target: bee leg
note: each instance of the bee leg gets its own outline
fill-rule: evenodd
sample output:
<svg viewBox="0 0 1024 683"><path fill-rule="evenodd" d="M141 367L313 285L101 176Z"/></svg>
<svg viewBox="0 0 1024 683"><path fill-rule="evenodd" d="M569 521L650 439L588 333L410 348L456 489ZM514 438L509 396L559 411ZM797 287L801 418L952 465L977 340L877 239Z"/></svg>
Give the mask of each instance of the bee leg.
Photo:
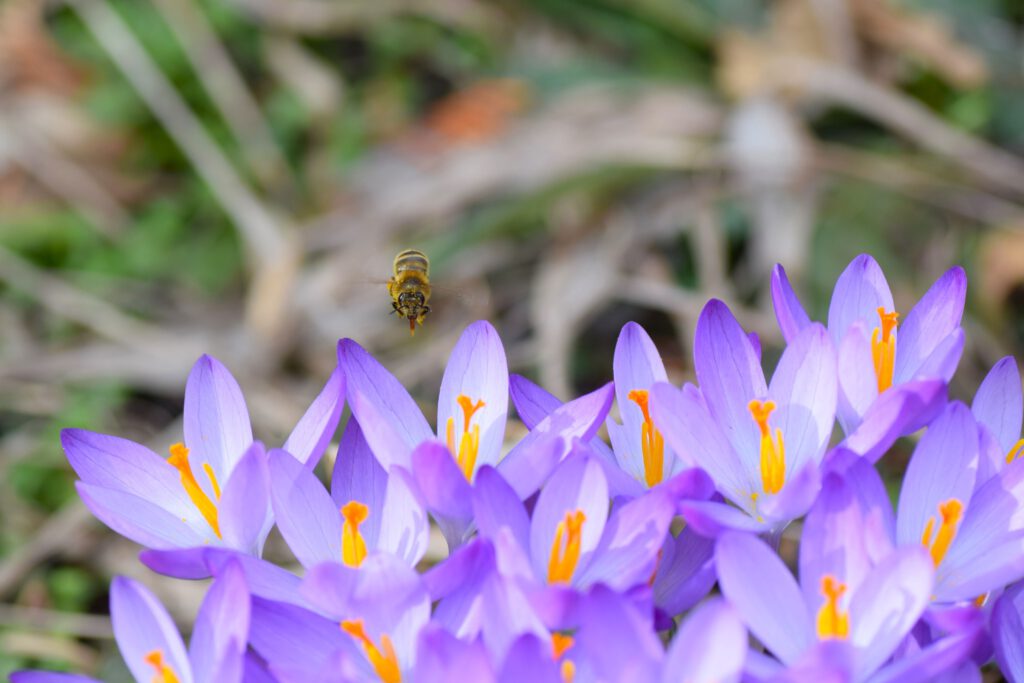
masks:
<svg viewBox="0 0 1024 683"><path fill-rule="evenodd" d="M398 303L393 301L392 303L393 309L391 312L392 314L400 312L399 311L399 307Z"/></svg>

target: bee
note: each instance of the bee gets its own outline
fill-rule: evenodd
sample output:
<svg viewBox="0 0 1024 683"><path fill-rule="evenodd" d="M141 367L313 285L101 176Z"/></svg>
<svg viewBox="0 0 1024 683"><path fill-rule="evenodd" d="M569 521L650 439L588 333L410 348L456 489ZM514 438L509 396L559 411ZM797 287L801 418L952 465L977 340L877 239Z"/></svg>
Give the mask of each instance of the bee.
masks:
<svg viewBox="0 0 1024 683"><path fill-rule="evenodd" d="M423 252L415 249L405 249L395 257L393 265L393 275L387 282L388 292L392 298L393 311L409 321L410 334L414 335L417 323L422 325L424 318L432 311L428 303L431 292L431 286L429 280L429 260Z"/></svg>

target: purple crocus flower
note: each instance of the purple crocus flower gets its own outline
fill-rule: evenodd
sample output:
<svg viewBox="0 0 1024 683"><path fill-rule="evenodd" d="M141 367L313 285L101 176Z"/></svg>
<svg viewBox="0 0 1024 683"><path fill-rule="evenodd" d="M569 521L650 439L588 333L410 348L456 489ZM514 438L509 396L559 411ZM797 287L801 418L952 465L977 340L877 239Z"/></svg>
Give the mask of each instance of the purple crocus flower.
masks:
<svg viewBox="0 0 1024 683"><path fill-rule="evenodd" d="M186 384L184 415L184 442L170 446L170 458L164 459L142 445L121 438L77 429L65 429L60 437L69 461L81 480L76 486L84 502L99 519L119 533L147 547L167 551L219 546L258 557L273 522L266 479L266 456L262 444L253 441L248 413L238 384L224 366L211 356L202 356L194 366ZM285 445L294 456L310 467L319 459L336 426L344 402L343 377L336 371L297 425Z"/></svg>
<svg viewBox="0 0 1024 683"><path fill-rule="evenodd" d="M871 256L863 254L854 259L837 280L829 308L828 327L838 353L839 381L839 402L837 416L845 432L852 436L866 419L876 401L889 392L884 412L898 416L898 423L892 425L893 438L915 431L928 422L941 408L945 384L953 375L963 350L964 334L960 326L966 292L966 276L962 268L954 267L941 276L900 323L890 289L881 268ZM771 294L780 328L787 342L791 342L811 322L792 289L782 266L777 265L772 273ZM857 439L861 454L876 447L862 435Z"/></svg>
<svg viewBox="0 0 1024 683"><path fill-rule="evenodd" d="M700 389L688 384L681 391L666 383L654 384L651 411L668 444L679 453L687 453L714 481L719 491L737 507L711 501L685 501L679 505L685 518L698 532L713 536L725 527L758 531L777 530L806 511L814 499L819 483L817 468L822 459L833 428L836 399L836 360L831 340L822 325L810 324L786 347L769 386L766 382L754 346L724 303L714 299L707 304L698 319L694 345L695 367Z"/></svg>
<svg viewBox="0 0 1024 683"><path fill-rule="evenodd" d="M972 403L971 410L983 432L990 438L982 449L978 479L979 485L1024 453L1024 439L1020 438L1024 411L1021 378L1016 360L1011 356L1003 358L994 365L979 387Z"/></svg>
<svg viewBox="0 0 1024 683"><path fill-rule="evenodd" d="M991 618L992 637L996 659L1003 674L1011 683L1021 683L1024 679L1024 605L1024 581L1006 590L995 604Z"/></svg>
<svg viewBox="0 0 1024 683"><path fill-rule="evenodd" d="M113 579L110 592L110 609L115 639L126 664L137 683L241 683L247 664L245 656L250 624L250 598L242 570L236 563L230 563L212 584L198 611L188 651L170 616L154 595L140 583L124 577ZM11 683L96 682L91 677L30 671L12 673Z"/></svg>

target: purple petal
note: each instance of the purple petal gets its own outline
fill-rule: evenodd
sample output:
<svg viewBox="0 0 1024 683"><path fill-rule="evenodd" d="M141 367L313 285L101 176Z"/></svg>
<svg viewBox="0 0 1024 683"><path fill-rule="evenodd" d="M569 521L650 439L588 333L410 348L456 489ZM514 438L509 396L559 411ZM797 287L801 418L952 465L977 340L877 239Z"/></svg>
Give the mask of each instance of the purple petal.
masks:
<svg viewBox="0 0 1024 683"><path fill-rule="evenodd" d="M926 359L920 365L912 378L919 379L938 378L948 383L955 372L963 352L965 341L965 334L962 328L957 328L937 345Z"/></svg>
<svg viewBox="0 0 1024 683"><path fill-rule="evenodd" d="M184 434L185 444L190 450L190 460L194 463L209 463L220 481L224 481L253 441L252 432L247 408L240 387L227 369L217 359L204 354L192 368L186 384L184 407Z"/></svg>
<svg viewBox="0 0 1024 683"><path fill-rule="evenodd" d="M758 506L759 513L774 526L787 523L806 514L817 497L821 486L820 472L814 463L810 463L786 482L783 488L778 494L767 496Z"/></svg>
<svg viewBox="0 0 1024 683"><path fill-rule="evenodd" d="M870 545L873 558L879 559L889 551L895 538L895 519L889 495L881 478L874 466L867 460L848 450L837 447L826 461L826 473L833 472L843 477L858 498L859 505L864 514L871 531L869 537L873 539Z"/></svg>
<svg viewBox="0 0 1024 683"><path fill-rule="evenodd" d="M484 683L496 680L487 650L478 642L470 643L459 639L442 628L426 628L419 636L414 677L416 683L447 683L454 680L477 681Z"/></svg>
<svg viewBox="0 0 1024 683"><path fill-rule="evenodd" d="M458 590L472 577L481 577L493 571L495 561L493 546L488 540L476 538L458 549L444 561L432 567L423 574L423 581L432 600L437 601L442 600Z"/></svg>
<svg viewBox="0 0 1024 683"><path fill-rule="evenodd" d="M123 491L95 486L78 482L76 488L84 503L95 516L114 531L139 544L150 548L165 549L199 546L205 543L220 543L211 527L204 528L191 525L168 511L151 503L147 500Z"/></svg>
<svg viewBox="0 0 1024 683"><path fill-rule="evenodd" d="M240 682L243 670L243 655L248 638L250 622L250 597L241 566L232 560L224 569L208 591L197 614L191 639L189 655L196 683Z"/></svg>
<svg viewBox="0 0 1024 683"><path fill-rule="evenodd" d="M661 680L665 683L683 680L694 683L728 683L738 681L742 672L747 649L747 631L736 611L722 599L716 598L703 604L683 621L669 648Z"/></svg>
<svg viewBox="0 0 1024 683"><path fill-rule="evenodd" d="M856 322L848 329L839 346L837 372L839 384L839 400L837 406L837 416L845 433L850 434L858 428L862 419L878 396L878 383L868 334L862 322Z"/></svg>
<svg viewBox="0 0 1024 683"><path fill-rule="evenodd" d="M284 451L273 451L269 464L273 508L278 527L290 549L302 566L308 569L322 562L339 561L342 556L341 538L342 534L342 519L338 507L328 494L323 485L311 471ZM368 539L368 548L372 547L373 539Z"/></svg>
<svg viewBox="0 0 1024 683"><path fill-rule="evenodd" d="M125 577L115 577L111 584L110 597L111 618L116 641L127 666L137 680L151 680L155 669L144 660L149 653L159 649L165 663L173 668L183 683L191 683L192 673L185 647L171 618L155 596L141 584Z"/></svg>
<svg viewBox="0 0 1024 683"><path fill-rule="evenodd" d="M994 365L979 387L972 404L972 411L978 421L992 432L999 444L1003 454L1007 454L1020 437L1024 412L1021 378L1015 358L1006 356Z"/></svg>
<svg viewBox="0 0 1024 683"><path fill-rule="evenodd" d="M966 405L953 401L925 433L914 450L905 475L897 512L897 540L899 544L919 544L929 518L936 518L933 528L937 531L940 522L938 508L940 504L955 498L966 506L974 487L978 463L978 438L977 424Z"/></svg>
<svg viewBox="0 0 1024 683"><path fill-rule="evenodd" d="M716 580L715 568L713 561L714 541L698 535L687 526L675 537L668 535L652 586L655 604L670 616L675 616L692 607L708 593Z"/></svg>
<svg viewBox="0 0 1024 683"><path fill-rule="evenodd" d="M412 468L416 481L423 496L423 501L439 524L451 550L461 545L472 518L472 488L450 452L445 445L435 440L431 440L418 446L412 454Z"/></svg>
<svg viewBox="0 0 1024 683"><path fill-rule="evenodd" d="M850 263L837 280L832 296L828 317L828 328L838 346L849 327L857 321L862 321L869 330L879 326L878 308L882 306L887 312L895 309L890 289L881 268L871 256L862 253Z"/></svg>
<svg viewBox="0 0 1024 683"><path fill-rule="evenodd" d="M755 519L750 515L730 505L718 502L708 501L683 501L678 504L679 512L694 531L702 536L709 538L716 538L722 534L732 530L759 533L768 530L768 524Z"/></svg>
<svg viewBox="0 0 1024 683"><path fill-rule="evenodd" d="M943 340L961 325L967 282L965 271L961 267L955 266L942 275L932 286L907 315L902 325L898 329L897 345L893 382L899 383L914 377L921 366Z"/></svg>
<svg viewBox="0 0 1024 683"><path fill-rule="evenodd" d="M579 579L602 535L608 516L608 496L607 485L600 465L592 459L584 457L573 457L557 468L541 491L534 511L530 529L530 552L537 577L546 577L556 530L568 514L578 510L584 512L585 518L582 528L579 560L573 577L574 583Z"/></svg>
<svg viewBox="0 0 1024 683"><path fill-rule="evenodd" d="M564 683L559 671L559 665L552 659L550 643L541 640L532 634L525 634L514 642L509 650L502 667L499 678L500 683L521 683L526 680L535 683Z"/></svg>
<svg viewBox="0 0 1024 683"><path fill-rule="evenodd" d="M275 670L279 669L315 672L325 667L334 652L340 649L346 650L359 657L352 640L342 631L337 623L301 607L254 597L252 601L252 619L249 642L258 654Z"/></svg>
<svg viewBox="0 0 1024 683"><path fill-rule="evenodd" d="M345 376L339 367L334 370L323 388L296 425L282 448L309 467L314 467L333 437L342 413L345 397Z"/></svg>
<svg viewBox="0 0 1024 683"><path fill-rule="evenodd" d="M290 572L276 565L258 558L225 549L207 547L204 558L211 574L215 576L221 576L230 564L235 564L241 568L245 576L245 581L251 595L266 599L305 605L304 599L300 597L298 592L300 579Z"/></svg>
<svg viewBox="0 0 1024 683"><path fill-rule="evenodd" d="M860 425L842 442L844 447L868 459L873 463L878 461L899 437L912 433L932 421L945 408L947 384L938 380L919 380L891 387L874 401Z"/></svg>
<svg viewBox="0 0 1024 683"><path fill-rule="evenodd" d="M762 369L749 339L724 302L712 299L703 309L697 321L694 345L694 365L700 388L712 415L722 424L731 443L738 453L757 453L759 446L758 429L748 410L749 400L766 397L767 389Z"/></svg>
<svg viewBox="0 0 1024 683"><path fill-rule="evenodd" d="M604 533L591 561L583 571L577 585L583 586L601 583L621 591L649 581L656 568L657 558L667 535L675 510L674 500L663 490L654 490L639 498L624 504L612 513Z"/></svg>
<svg viewBox="0 0 1024 683"><path fill-rule="evenodd" d="M529 519L522 503L512 489L496 470L490 467L484 467L478 473L472 497L474 517L480 534L485 537L494 538L500 528L508 528L513 537L523 549L529 548Z"/></svg>
<svg viewBox="0 0 1024 683"><path fill-rule="evenodd" d="M349 502L355 500L364 504L369 508L369 514L362 527L364 538L374 539L378 538L388 477L387 473L377 460L363 436L362 431L357 420L349 419L343 432L339 446L331 481L331 496L335 506L339 509Z"/></svg>
<svg viewBox="0 0 1024 683"><path fill-rule="evenodd" d="M848 641L858 649L858 664L859 678L864 678L886 661L921 616L930 599L933 583L933 568L931 558L922 547L898 548L871 571L851 598L849 613L850 632Z"/></svg>
<svg viewBox="0 0 1024 683"><path fill-rule="evenodd" d="M103 683L97 679L75 674L44 672L46 671L15 671L10 674L10 683Z"/></svg>
<svg viewBox="0 0 1024 683"><path fill-rule="evenodd" d="M777 264L772 270L770 292L776 317L784 339L788 343L792 341L804 327L810 324L810 320L794 292L791 286L786 273L781 264Z"/></svg>
<svg viewBox="0 0 1024 683"><path fill-rule="evenodd" d="M485 584L482 591L481 612L486 615L481 624L483 641L496 660L500 661L504 660L509 649L520 636L528 633L540 637L548 637L548 631L537 614L532 610L526 596L518 583L496 574L492 574Z"/></svg>
<svg viewBox="0 0 1024 683"><path fill-rule="evenodd" d="M238 462L224 486L223 495L219 503L219 522L225 545L255 556L262 554L263 545L273 523L267 467L267 457L260 442L255 442Z"/></svg>
<svg viewBox="0 0 1024 683"><path fill-rule="evenodd" d="M433 438L434 434L419 408L398 380L360 346L350 339L342 339L338 347L339 365L345 374L347 397L353 414L360 423L366 439L375 455L386 469L393 464L409 467L408 457L414 447L423 441Z"/></svg>
<svg viewBox="0 0 1024 683"><path fill-rule="evenodd" d="M610 383L597 390L567 403L553 412L515 446L499 464L497 469L522 499L529 497L540 487L554 468L568 453L574 438L587 442L593 438L607 415L614 397L614 386Z"/></svg>
<svg viewBox="0 0 1024 683"><path fill-rule="evenodd" d="M648 391L655 382L668 381L663 363L653 342L643 328L635 322L628 322L621 330L615 346L613 361L613 375L615 383L616 398L623 424L630 435L635 434L638 441L640 427L644 420L640 407L627 396L634 390Z"/></svg>
<svg viewBox="0 0 1024 683"><path fill-rule="evenodd" d="M938 640L917 652L896 659L870 678L870 683L927 683L933 681L948 683L967 683L982 680L976 666L969 659L977 646L980 630L976 627L962 629ZM966 665L958 670L953 668L966 661Z"/></svg>
<svg viewBox="0 0 1024 683"><path fill-rule="evenodd" d="M429 522L418 490L410 475L403 469L394 467L389 477L379 535L374 544L377 549L394 554L411 566L415 566L425 554L429 538Z"/></svg>
<svg viewBox="0 0 1024 683"><path fill-rule="evenodd" d="M751 631L774 655L787 664L795 662L815 641L814 627L795 580L777 555L765 544L754 536L738 533L726 533L717 540L715 555L720 586L724 595L743 617Z"/></svg>
<svg viewBox="0 0 1024 683"><path fill-rule="evenodd" d="M604 680L615 681L648 681L657 680L661 661L664 657L663 648L652 628L650 621L623 596L606 587L597 585L580 605L579 616L581 625L575 636L575 644L566 656L573 657L573 650L579 648L592 665L595 672L599 672Z"/></svg>
<svg viewBox="0 0 1024 683"><path fill-rule="evenodd" d="M472 402L483 401L484 405L473 416L471 424L480 426L480 438L476 468L484 464L495 465L499 459L504 438L508 406L509 387L508 366L503 346L497 332L489 322L481 320L469 325L459 339L451 354L442 379L438 403L437 437L444 441L449 418L453 421L456 445L463 430L464 414L457 401L458 395L466 395Z"/></svg>
<svg viewBox="0 0 1024 683"><path fill-rule="evenodd" d="M531 430L551 413L562 405L562 401L532 381L518 374L511 374L509 378L511 398L520 419L527 428Z"/></svg>
<svg viewBox="0 0 1024 683"><path fill-rule="evenodd" d="M1012 681L1024 680L1024 640L1021 636L1024 632L1024 583L1020 583L1007 590L996 603L991 616L992 636L996 659L1002 672Z"/></svg>

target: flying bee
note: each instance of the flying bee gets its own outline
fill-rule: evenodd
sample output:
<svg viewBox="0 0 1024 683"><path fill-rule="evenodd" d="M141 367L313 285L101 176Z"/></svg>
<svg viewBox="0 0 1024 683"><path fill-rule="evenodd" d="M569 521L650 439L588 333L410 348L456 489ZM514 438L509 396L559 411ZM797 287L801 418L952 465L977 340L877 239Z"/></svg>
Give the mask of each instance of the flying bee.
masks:
<svg viewBox="0 0 1024 683"><path fill-rule="evenodd" d="M392 299L393 311L408 320L411 336L415 333L417 323L422 325L424 318L432 311L428 303L432 289L429 280L429 260L423 252L415 249L405 249L395 257L393 265L393 275L387 282L388 291Z"/></svg>

